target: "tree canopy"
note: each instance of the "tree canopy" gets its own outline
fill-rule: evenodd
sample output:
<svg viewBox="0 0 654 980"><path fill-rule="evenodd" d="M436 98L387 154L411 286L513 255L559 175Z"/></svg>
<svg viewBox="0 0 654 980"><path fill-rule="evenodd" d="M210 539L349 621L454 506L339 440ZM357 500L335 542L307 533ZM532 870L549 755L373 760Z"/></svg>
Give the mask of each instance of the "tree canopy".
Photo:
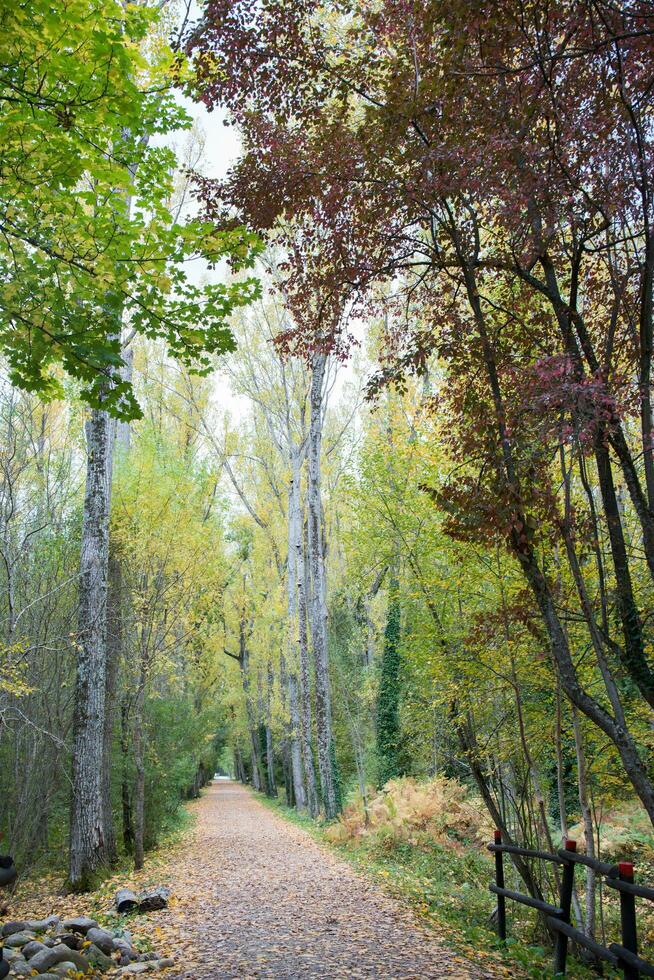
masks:
<svg viewBox="0 0 654 980"><path fill-rule="evenodd" d="M395 0L205 0L196 23L165 37L178 12L86 0L37 0L0 11L0 358L7 374L0 391L0 578L0 795L9 805L0 817L22 860L44 860L66 839L71 887L85 889L126 854L140 870L148 853L217 768L322 826L315 831L385 875L457 929L467 922L476 942L495 951L487 842L494 828L520 849L554 851L572 837L589 858L651 860L654 846L654 429L651 395L654 259L654 5L648 0L500 0L496 3ZM190 98L209 110L208 125L235 127L241 151L217 178L190 151L181 162L167 145L191 121L180 105ZM588 862L572 902L572 919L590 940L617 929L619 901ZM557 860L544 871L516 850L506 880L538 902L559 902ZM521 919L505 963L544 973L544 931Z"/></svg>
<svg viewBox="0 0 654 980"><path fill-rule="evenodd" d="M180 222L168 207L176 158L157 138L191 123L174 98L172 83L184 71L183 60L162 37L155 10L146 6L76 0L57 5L45 0L32 4L13 2L3 5L0 24L0 157L1 213L0 266L1 341L13 383L49 397L61 395L65 376L78 382L84 399L127 419L140 414L129 381L121 376L121 329L165 340L171 355L206 371L210 355L233 347L226 320L232 309L250 301L258 289L252 276L201 286L195 281L190 263L202 259L214 266L224 259L236 270L249 269L257 249L256 239L242 228L222 232L201 221Z"/></svg>

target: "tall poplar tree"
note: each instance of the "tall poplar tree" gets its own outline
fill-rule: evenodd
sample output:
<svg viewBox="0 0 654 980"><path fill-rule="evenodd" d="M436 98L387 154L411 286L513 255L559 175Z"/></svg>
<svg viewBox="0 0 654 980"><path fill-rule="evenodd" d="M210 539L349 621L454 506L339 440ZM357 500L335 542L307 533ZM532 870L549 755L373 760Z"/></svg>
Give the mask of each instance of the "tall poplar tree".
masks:
<svg viewBox="0 0 654 980"><path fill-rule="evenodd" d="M157 16L151 9L85 0L67 4L65 23L53 13L51 3L10 4L0 15L2 29L0 83L0 175L0 347L8 363L11 382L50 398L64 395L64 375L73 379L92 411L86 427L88 463L79 582L78 667L75 704L70 884L84 889L107 857L106 788L102 775L104 761L108 531L114 424L111 416L137 417L141 414L129 378L121 372L121 329L163 339L171 356L207 371L211 355L234 347L227 320L233 308L248 303L258 291L251 278L199 288L188 279L183 261L200 255L213 264L224 257L239 269L252 264L256 240L241 229L221 233L201 222L178 223L168 209L175 158L169 150L150 146L152 135L173 130L190 122L172 98L171 75L183 70L179 56L160 43L147 58L138 53Z"/></svg>
<svg viewBox="0 0 654 980"><path fill-rule="evenodd" d="M400 736L399 706L400 698L400 662L401 610L398 593L399 587L397 578L394 574L389 582L388 607L384 635L384 640L379 669L379 687L376 710L377 782L381 788L386 782L401 775L401 768L399 760Z"/></svg>
<svg viewBox="0 0 654 980"><path fill-rule="evenodd" d="M651 113L653 108L651 24L647 7L567 0L525 6L513 0L487 5L439 2L404 9L392 1L344 6L325 0L301 3L212 0L196 33L199 83L210 103L224 105L247 134L247 152L220 187L203 187L210 210L218 192L263 230L301 227L303 243L291 253L286 288L308 311L315 295L327 302L386 304L380 284L403 283L385 341L384 362L370 390L425 369L436 350L450 367L445 388L454 453L461 467L480 459L477 475L467 472L445 493L433 486L434 500L449 509L452 533L508 547L536 607L566 697L615 746L629 780L654 822L654 785L615 677L625 670L646 706L654 704L654 671L644 625L654 582L654 535L651 382L654 265ZM600 679L598 688L582 675L543 557L547 535L555 536L569 569ZM592 556L602 578L602 601L593 608L579 546L582 523L570 500L575 483L584 486L586 519L605 537L607 562L599 547ZM642 553L629 548L619 490L622 482L642 540ZM296 334L286 342L316 349L315 323L298 317ZM348 341L339 322L319 338L342 352ZM552 457L561 460L565 487L550 465ZM646 572L646 602L638 593L641 566Z"/></svg>

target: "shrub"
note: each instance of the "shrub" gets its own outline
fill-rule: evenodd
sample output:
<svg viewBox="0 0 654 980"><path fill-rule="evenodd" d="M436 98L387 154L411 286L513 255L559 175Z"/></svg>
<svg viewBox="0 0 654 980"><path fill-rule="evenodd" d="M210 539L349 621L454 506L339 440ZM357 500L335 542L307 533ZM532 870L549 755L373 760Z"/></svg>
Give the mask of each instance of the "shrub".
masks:
<svg viewBox="0 0 654 980"><path fill-rule="evenodd" d="M418 844L420 838L426 837L435 842L456 846L472 840L488 841L492 829L481 807L464 786L456 780L442 777L419 783L415 779L408 777L389 781L381 791L371 797L366 811L360 798L346 807L338 821L326 833L333 842L342 843L359 838L373 836L386 847L403 842Z"/></svg>

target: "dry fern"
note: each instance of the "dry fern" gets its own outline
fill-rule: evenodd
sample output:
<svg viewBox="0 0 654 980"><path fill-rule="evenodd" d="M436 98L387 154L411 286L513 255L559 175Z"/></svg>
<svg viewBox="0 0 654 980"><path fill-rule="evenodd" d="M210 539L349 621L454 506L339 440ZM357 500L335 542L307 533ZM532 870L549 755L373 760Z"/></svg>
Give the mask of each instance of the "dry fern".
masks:
<svg viewBox="0 0 654 980"><path fill-rule="evenodd" d="M327 831L332 842L341 843L370 835L383 836L389 843L403 841L414 842L416 834L424 835L439 843L455 845L464 841L489 839L491 829L482 808L470 797L467 789L456 780L440 777L421 783L411 778L396 779L386 784L383 789L371 798L366 812L360 799L346 807L338 822Z"/></svg>

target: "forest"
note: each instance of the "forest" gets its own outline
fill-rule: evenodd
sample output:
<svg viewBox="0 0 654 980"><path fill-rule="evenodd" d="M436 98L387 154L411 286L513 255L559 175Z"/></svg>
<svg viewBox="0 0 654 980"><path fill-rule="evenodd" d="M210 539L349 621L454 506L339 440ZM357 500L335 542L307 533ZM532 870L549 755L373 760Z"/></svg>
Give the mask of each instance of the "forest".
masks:
<svg viewBox="0 0 654 980"><path fill-rule="evenodd" d="M574 944L567 972L581 978L602 972L593 943L620 942L620 895L603 882L602 862L632 861L639 883L654 887L654 7L650 0L175 0L1 0L0 5L0 849L11 853L18 879L0 898L9 917L50 879L79 908L118 874L137 875L233 790L209 785L216 774L247 786L260 809L369 875L465 953L488 957L488 973L414 970L410 976L550 976L555 932L541 914L513 906L507 943L498 938L492 841L553 854L573 840L580 855L568 920L590 942ZM504 857L509 888L558 907L561 870L517 853ZM242 966L178 976L408 976L410 972L318 972L312 967L249 974ZM654 908L638 907L639 955L654 955Z"/></svg>

